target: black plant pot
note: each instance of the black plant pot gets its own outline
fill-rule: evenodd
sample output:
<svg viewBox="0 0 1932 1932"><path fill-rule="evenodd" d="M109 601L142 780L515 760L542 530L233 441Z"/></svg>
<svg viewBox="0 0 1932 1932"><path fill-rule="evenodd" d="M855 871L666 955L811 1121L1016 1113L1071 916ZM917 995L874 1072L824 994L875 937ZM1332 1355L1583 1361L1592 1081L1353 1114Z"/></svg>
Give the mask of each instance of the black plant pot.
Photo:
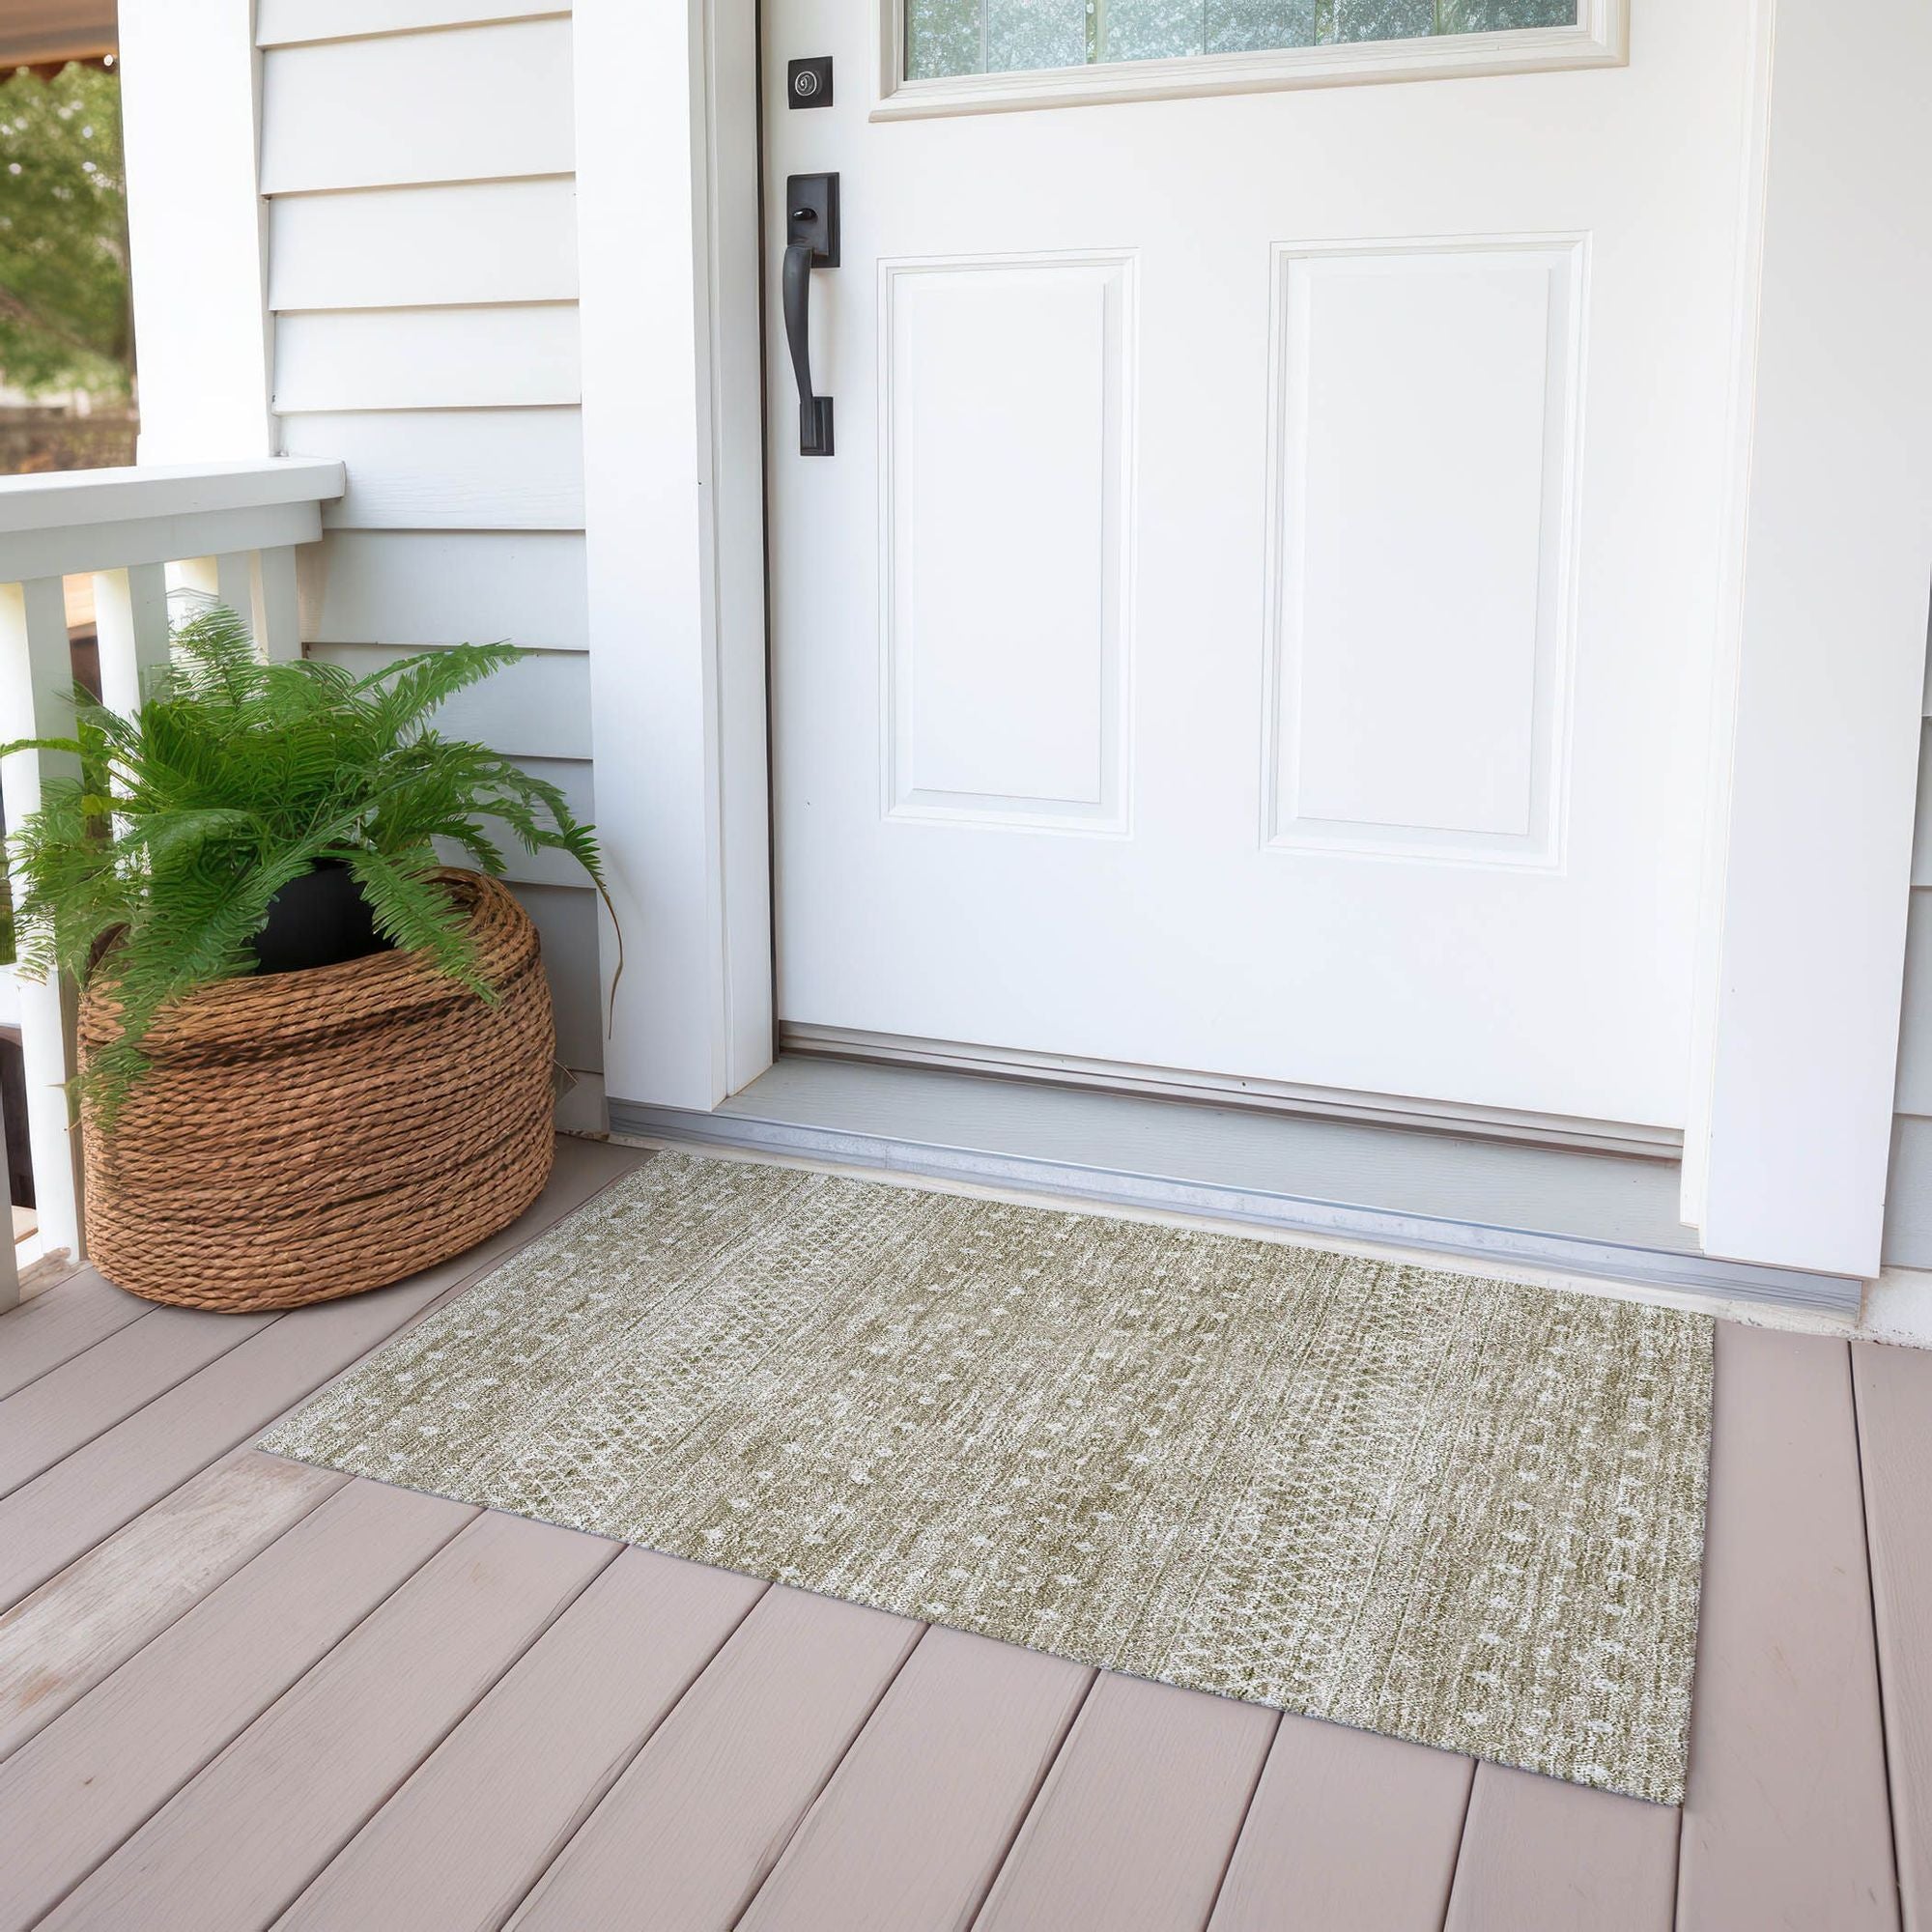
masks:
<svg viewBox="0 0 1932 1932"><path fill-rule="evenodd" d="M267 923L252 942L261 974L273 974L337 964L387 949L391 943L377 930L371 910L352 873L340 861L323 861L310 872L292 881L270 898Z"/></svg>

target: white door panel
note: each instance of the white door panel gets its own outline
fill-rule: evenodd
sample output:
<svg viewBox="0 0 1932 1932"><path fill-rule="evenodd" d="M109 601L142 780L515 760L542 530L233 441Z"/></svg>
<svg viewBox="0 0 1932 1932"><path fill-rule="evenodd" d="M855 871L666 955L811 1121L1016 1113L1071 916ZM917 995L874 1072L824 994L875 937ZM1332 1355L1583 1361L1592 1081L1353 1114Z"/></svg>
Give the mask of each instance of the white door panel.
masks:
<svg viewBox="0 0 1932 1932"><path fill-rule="evenodd" d="M771 565L781 1015L789 1022L1664 1126L1683 1122L1737 240L1747 0L1639 6L1630 68L871 122L871 12L863 0L766 0L768 232L782 238L788 172L841 174L842 264L812 276L814 385L837 400L837 454L801 457L782 328L771 318ZM837 104L787 112L785 61L831 53Z"/></svg>

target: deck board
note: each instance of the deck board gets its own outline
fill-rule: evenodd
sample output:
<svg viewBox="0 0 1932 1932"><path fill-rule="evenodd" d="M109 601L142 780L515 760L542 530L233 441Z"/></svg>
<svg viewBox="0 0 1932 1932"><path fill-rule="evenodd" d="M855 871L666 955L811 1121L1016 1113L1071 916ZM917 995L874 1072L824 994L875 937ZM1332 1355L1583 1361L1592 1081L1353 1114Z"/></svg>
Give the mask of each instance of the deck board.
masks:
<svg viewBox="0 0 1932 1932"><path fill-rule="evenodd" d="M348 1477L247 1451L205 1472L100 1545L0 1620L0 1759L30 1738L226 1578L348 1482Z"/></svg>
<svg viewBox="0 0 1932 1932"><path fill-rule="evenodd" d="M500 1925L604 1796L631 1757L755 1603L765 1586L752 1578L630 1548L593 1581L278 1921L278 1932L339 1932L339 1928L393 1926L414 1932L465 1932Z"/></svg>
<svg viewBox="0 0 1932 1932"><path fill-rule="evenodd" d="M1176 1932L1208 1924L1279 1720L1273 1710L1108 1674L1095 1683L975 1924L976 1932L1036 1932L1044 1927L1106 1927L1108 1932Z"/></svg>
<svg viewBox="0 0 1932 1932"><path fill-rule="evenodd" d="M922 1639L740 1922L740 1932L948 1932L968 1922L985 1896L1095 1675L1081 1664L936 1627Z"/></svg>
<svg viewBox="0 0 1932 1932"><path fill-rule="evenodd" d="M1475 1767L1468 1757L1291 1715L1276 1734L1211 1920L1211 1932L1278 1932L1286 1926L1349 1928L1349 1932L1438 1932L1446 1909Z"/></svg>
<svg viewBox="0 0 1932 1932"><path fill-rule="evenodd" d="M553 1179L538 1202L513 1226L457 1260L386 1289L309 1307L298 1321L275 1321L0 1502L0 1607L14 1604L187 1479L252 1436L450 1292L464 1285L636 1163L636 1153L590 1143L564 1142Z"/></svg>
<svg viewBox="0 0 1932 1932"><path fill-rule="evenodd" d="M0 1470L61 1454L0 1504L0 1577L49 1577L0 1620L0 1817L29 1821L0 1879L0 1932L32 1921L156 1932L279 1923L295 1932L547 1932L631 1923L768 1932L1292 1932L1663 1931L1896 1926L1892 1814L1907 1932L1932 1928L1932 1355L1720 1326L1711 1510L1689 1803L1684 1815L1338 1727L1135 1681L553 1528L366 1483L260 1453L236 1407L258 1413L274 1379L281 1411L510 1251L642 1156L566 1142L552 1191L523 1225L393 1296L293 1312L195 1365L230 1327L147 1308L84 1270L0 1320ZM282 1332L319 1331L223 1405L184 1394Z"/></svg>
<svg viewBox="0 0 1932 1932"><path fill-rule="evenodd" d="M509 1924L522 1932L582 1932L603 1926L676 1927L678 1932L723 1932L734 1926L921 1635L922 1627L872 1609L775 1587L766 1593L557 1859Z"/></svg>
<svg viewBox="0 0 1932 1932"><path fill-rule="evenodd" d="M10 1396L67 1360L153 1311L151 1305L117 1289L92 1269L81 1269L69 1279L0 1314L0 1397Z"/></svg>
<svg viewBox="0 0 1932 1932"><path fill-rule="evenodd" d="M1683 1824L1678 1919L1681 1932L1735 1932L1735 1928L1890 1932L1898 1918L1848 1345L1841 1341L1719 1324L1705 1573L1691 1727L1690 1778Z"/></svg>
<svg viewBox="0 0 1932 1932"><path fill-rule="evenodd" d="M0 1766L0 1816L10 1820L8 1856L0 1864L0 1929L22 1932L122 1844L239 1734L478 1513L464 1506L359 1481L339 1492L179 1620L91 1695Z"/></svg>
<svg viewBox="0 0 1932 1932"><path fill-rule="evenodd" d="M1903 1918L1908 1932L1932 1929L1932 1352L1861 1344L1852 1349L1871 1561L1876 1631Z"/></svg>
<svg viewBox="0 0 1932 1932"><path fill-rule="evenodd" d="M1656 1804L1491 1764L1477 1765L1445 1932L1669 1932L1677 1889L1678 1812L1673 1805Z"/></svg>
<svg viewBox="0 0 1932 1932"><path fill-rule="evenodd" d="M412 1283L373 1294L324 1304L301 1322L273 1322L0 1502L0 1605L16 1602L174 1489L243 1442L335 1372L347 1366L424 1306L435 1291Z"/></svg>
<svg viewBox="0 0 1932 1932"><path fill-rule="evenodd" d="M476 1517L42 1921L47 1931L255 1932L282 1912L550 1623L619 1551L617 1546L569 1530L493 1513Z"/></svg>
<svg viewBox="0 0 1932 1932"><path fill-rule="evenodd" d="M142 1321L125 1325L0 1402L0 1496L6 1495L237 1347L278 1318L272 1315L230 1316L185 1309L155 1309Z"/></svg>

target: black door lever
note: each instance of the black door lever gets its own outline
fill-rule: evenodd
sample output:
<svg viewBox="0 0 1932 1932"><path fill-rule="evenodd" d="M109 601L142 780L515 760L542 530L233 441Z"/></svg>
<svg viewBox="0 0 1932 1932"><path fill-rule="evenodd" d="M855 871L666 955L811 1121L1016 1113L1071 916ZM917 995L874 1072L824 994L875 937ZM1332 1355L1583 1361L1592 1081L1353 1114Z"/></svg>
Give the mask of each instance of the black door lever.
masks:
<svg viewBox="0 0 1932 1932"><path fill-rule="evenodd" d="M812 268L837 268L839 258L838 178L837 173L790 176L786 183L786 241L781 272L781 303L787 341L800 396L800 454L828 456L833 453L833 398L813 393L810 364L810 278Z"/></svg>

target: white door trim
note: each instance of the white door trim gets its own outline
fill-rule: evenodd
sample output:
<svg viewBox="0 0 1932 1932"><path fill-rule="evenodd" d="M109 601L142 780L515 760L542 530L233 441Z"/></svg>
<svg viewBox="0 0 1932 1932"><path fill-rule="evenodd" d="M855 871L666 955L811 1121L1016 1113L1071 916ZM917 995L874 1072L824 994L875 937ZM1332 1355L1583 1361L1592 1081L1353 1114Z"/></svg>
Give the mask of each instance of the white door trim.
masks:
<svg viewBox="0 0 1932 1932"><path fill-rule="evenodd" d="M621 932L622 975L607 1016L605 1085L612 1095L707 1110L756 1077L772 1061L771 881L766 773L756 40L754 0L689 0L685 6L580 0L574 14L584 478L596 816ZM616 973L620 944L608 915L601 920L605 985ZM620 75L628 101L619 112L610 90Z"/></svg>
<svg viewBox="0 0 1932 1932"><path fill-rule="evenodd" d="M1851 34L1833 0L1760 0L1767 47L1776 7L1776 68L1747 191L1762 212L1762 267L1740 277L1741 345L1748 350L1737 642L1722 795L1714 801L1707 1028L1689 1080L1694 1111L1686 1210L1713 1252L1768 1264L1876 1274L1897 1030L1932 541L1932 376L1919 348L1932 298L1932 215L1917 189L1932 169L1932 130L1916 96L1932 60L1932 20L1919 0L1879 0ZM598 811L630 955L606 1045L609 1090L616 1099L707 1110L756 1076L770 1057L772 999L762 622L743 591L762 580L761 448L744 406L758 390L755 48L753 0L696 0L670 10L581 0L575 17L578 74L587 101L618 71L641 94L628 114L584 113L578 133Z"/></svg>
<svg viewBox="0 0 1932 1932"><path fill-rule="evenodd" d="M1760 139L1748 188L1757 216L1756 272L1744 276L1734 662L1717 708L1721 740L1709 877L1699 1065L1693 1067L1684 1212L1711 1254L1874 1278L1879 1270L1899 1022L1932 563L1932 374L1922 351L1932 300L1932 211L1919 188L1932 174L1932 123L1922 111L1922 75L1932 68L1932 14L1919 0L1876 0L1851 28L1832 0L1764 0L1765 63L1754 82Z"/></svg>

